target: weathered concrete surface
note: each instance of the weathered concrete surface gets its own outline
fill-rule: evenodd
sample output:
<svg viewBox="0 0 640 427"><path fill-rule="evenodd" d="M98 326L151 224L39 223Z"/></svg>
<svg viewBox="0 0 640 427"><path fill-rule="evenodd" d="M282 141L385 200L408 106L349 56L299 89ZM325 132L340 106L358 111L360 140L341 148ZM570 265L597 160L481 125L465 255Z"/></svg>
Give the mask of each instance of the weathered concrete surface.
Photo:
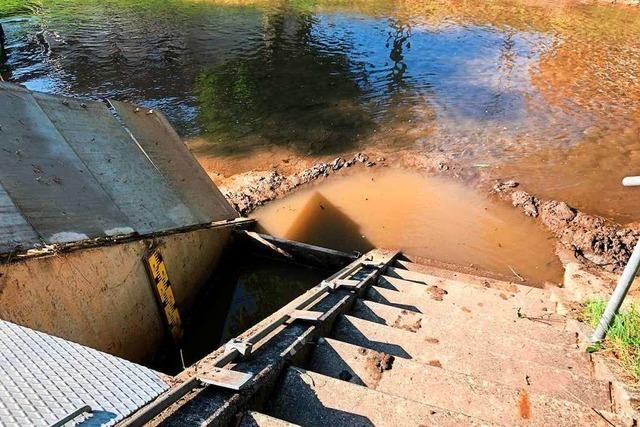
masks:
<svg viewBox="0 0 640 427"><path fill-rule="evenodd" d="M603 424L603 420L590 408L580 403L570 396L555 398L546 395L528 391L529 387L508 387L497 382L478 378L453 371L419 363L402 358L395 358L389 369L378 369L374 362L384 356L379 352L330 339L320 341L309 365L309 369L321 374L345 380L350 376L349 382L366 386L375 390L422 403L455 411L501 425L579 426ZM606 412L611 409L608 397L608 384L599 383L600 389L596 390L603 399L596 408ZM525 409L520 404L525 397L528 404ZM607 414L610 420L616 421L616 415Z"/></svg>
<svg viewBox="0 0 640 427"><path fill-rule="evenodd" d="M587 336L573 319L551 312L554 316L535 318L526 314L492 313L490 305L503 305L515 311L519 303L543 304L554 300L552 291L496 282L487 287L481 277L466 283L453 275L438 278L441 290L422 295L425 275L416 271L396 272L421 282L384 277L380 281L396 290L373 286L360 293L339 288L311 304L310 310L322 312L329 317L316 323L297 321L281 326L266 338L261 338L257 350L248 358L232 363L232 369L255 374L249 386L238 392L208 387L194 391L154 420L153 425L222 425L237 421L237 415L251 408L278 419L269 422L287 421L303 425L533 425L635 425L629 399L618 392L618 384L614 378L598 376L591 359L578 344ZM382 271L395 271L370 261L366 269L381 269L365 283L371 285ZM192 375L206 368L208 361L221 354L219 350L189 370ZM240 337L245 339L258 330L253 327ZM502 292L510 292L519 297L503 298Z"/></svg>
<svg viewBox="0 0 640 427"><path fill-rule="evenodd" d="M138 240L130 242L11 262L0 266L0 318L134 361L145 361L154 353L163 340L165 329L142 258L152 240ZM165 260L178 308L188 311L200 289L216 265L231 232L230 228L212 228L158 237L156 241Z"/></svg>
<svg viewBox="0 0 640 427"><path fill-rule="evenodd" d="M555 304L547 298L540 298L533 295L526 295L522 293L499 291L484 287L477 287L462 282L428 276L422 277L420 282L401 279L388 276L383 276L378 282L378 287L394 290L423 299L431 299L435 301L443 301L460 306L474 306L490 308L492 315L499 313L506 313L511 315L519 309L522 313L542 315L546 314L550 316L555 311Z"/></svg>
<svg viewBox="0 0 640 427"><path fill-rule="evenodd" d="M445 369L464 373L478 378L497 382L514 387L528 386L533 390L538 392L559 395L568 391L582 397L581 385L590 377L577 376L572 373L574 365L555 366L537 363L521 358L517 347L510 353L495 354L488 346L482 345L482 341L459 342L445 346L410 332L344 315L338 322L335 331L335 338L349 343L392 355L413 360L417 362L439 366Z"/></svg>
<svg viewBox="0 0 640 427"><path fill-rule="evenodd" d="M552 338L564 344L575 343L575 338L561 333L566 327L564 320L555 315L549 320L545 316L541 317L541 313L527 313L521 310L518 316L518 308L514 307L511 311L498 312L494 313L483 304L479 305L471 300L466 304L445 304L441 301L430 298L421 298L395 291L375 286L367 289L367 299L383 304L427 314L432 318L447 319L451 322L465 322L465 319L473 319L479 322L505 324L514 324L526 329L522 333L526 336L540 336L542 340Z"/></svg>
<svg viewBox="0 0 640 427"><path fill-rule="evenodd" d="M267 327L277 320L281 319L301 304L310 305L309 309L325 313L323 323L311 324L304 322L289 322L282 324L254 345L254 351L249 358L233 363L233 369L242 372L250 372L255 375L242 390L236 392L215 387L203 387L195 390L154 418L149 425L178 426L207 425L227 425L236 421L236 415L248 407L260 409L259 404L271 398L273 387L277 384L282 373L289 363L302 363L311 348L310 343L319 336L323 336L329 333L334 321L340 313L347 311L357 296L352 290L339 288L332 292L322 292L322 296L317 296L318 289L323 287L319 284L239 336L243 340L251 339L260 330ZM375 250L364 255L373 265L361 265L352 270L348 267L338 273L355 279L363 285L374 281L379 272L378 263L385 265L391 262L396 251ZM216 359L224 353L224 347L221 347L182 373L177 379L179 383L197 375L199 371L206 370Z"/></svg>
<svg viewBox="0 0 640 427"><path fill-rule="evenodd" d="M254 411L248 411L243 414L239 427L295 427L298 425L291 423Z"/></svg>
<svg viewBox="0 0 640 427"><path fill-rule="evenodd" d="M306 426L397 426L437 425L442 426L477 425L492 425L481 420L414 401L405 399L339 380L310 371L292 368L287 371L278 392L270 405L270 410L275 416Z"/></svg>
<svg viewBox="0 0 640 427"><path fill-rule="evenodd" d="M461 266L423 258L404 255L404 259L397 259L394 266L399 268L439 277L445 279L455 280L483 287L487 287L503 291L516 292L521 285L512 282L513 276L507 278L503 275L482 270L469 266Z"/></svg>
<svg viewBox="0 0 640 427"><path fill-rule="evenodd" d="M520 323L520 328L513 328L513 333L503 333L493 328L487 328L485 323L465 322L461 324L431 318L428 314L422 314L368 301L359 300L351 313L356 317L402 330L415 333L418 340L424 340L444 349L451 345L462 343L481 342L482 347L499 354L509 354L520 359L551 366L572 366L574 373L590 376L591 372L583 367L589 366L589 359L587 354L575 345L562 345L553 341L544 341L529 339L516 331L525 325Z"/></svg>

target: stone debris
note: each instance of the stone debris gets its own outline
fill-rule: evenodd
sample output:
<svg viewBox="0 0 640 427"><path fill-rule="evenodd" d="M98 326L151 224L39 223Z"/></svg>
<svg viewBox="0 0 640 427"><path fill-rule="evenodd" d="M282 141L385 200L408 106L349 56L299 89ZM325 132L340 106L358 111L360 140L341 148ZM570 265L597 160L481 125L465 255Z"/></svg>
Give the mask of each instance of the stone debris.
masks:
<svg viewBox="0 0 640 427"><path fill-rule="evenodd" d="M495 192L500 193L505 191L509 189L515 188L519 186L519 182L518 182L514 180L507 180L505 181L499 181L495 184L493 188Z"/></svg>
<svg viewBox="0 0 640 427"><path fill-rule="evenodd" d="M640 237L640 231L637 226L623 226L616 224L601 217L584 213L573 208L566 203L552 200L541 200L521 190L509 192L512 188L504 187L501 196L510 199L513 205L521 208L526 215L540 219L545 226L558 240L560 245L569 250L582 262L588 265L599 267L611 272L619 273L623 270L632 252L636 242Z"/></svg>
<svg viewBox="0 0 640 427"><path fill-rule="evenodd" d="M363 153L357 153L350 159L339 157L330 162L318 163L309 168L289 176L285 176L276 170L247 174L247 179L237 189L229 190L221 188L225 196L238 212L243 215L247 215L258 207L277 198L287 194L301 186L328 176L343 169L360 163L367 167L373 167L378 165L369 160L369 156Z"/></svg>
<svg viewBox="0 0 640 427"><path fill-rule="evenodd" d="M539 214L538 209L539 201L534 197L523 191L516 191L511 194L512 203L514 207L522 207L526 215L532 217L537 217Z"/></svg>
<svg viewBox="0 0 640 427"><path fill-rule="evenodd" d="M428 292L430 293L432 299L433 299L437 301L443 301L443 297L449 293L445 290L435 285L433 285L428 288Z"/></svg>

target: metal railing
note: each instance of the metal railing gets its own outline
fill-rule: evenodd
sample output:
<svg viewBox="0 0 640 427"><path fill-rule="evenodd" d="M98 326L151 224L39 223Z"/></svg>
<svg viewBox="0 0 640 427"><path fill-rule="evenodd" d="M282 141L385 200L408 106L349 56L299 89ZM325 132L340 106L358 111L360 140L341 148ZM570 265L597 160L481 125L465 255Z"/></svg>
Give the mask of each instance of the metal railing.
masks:
<svg viewBox="0 0 640 427"><path fill-rule="evenodd" d="M591 342L601 342L605 337L608 329L621 306L633 282L640 267L640 239L636 244L634 249L617 283L616 287L594 332L591 338ZM621 183L625 186L640 186L640 176L625 177Z"/></svg>

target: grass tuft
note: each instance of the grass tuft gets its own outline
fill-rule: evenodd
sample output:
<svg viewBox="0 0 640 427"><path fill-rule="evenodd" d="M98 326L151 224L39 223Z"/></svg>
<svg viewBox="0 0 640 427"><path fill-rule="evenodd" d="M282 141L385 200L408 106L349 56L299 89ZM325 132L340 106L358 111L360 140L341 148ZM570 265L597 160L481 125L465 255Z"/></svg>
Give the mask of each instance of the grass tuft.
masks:
<svg viewBox="0 0 640 427"><path fill-rule="evenodd" d="M640 380L640 312L634 304L627 308L619 311L608 331L604 342L603 351L607 351L611 353L619 360L626 371L637 380ZM597 299L588 299L584 305L583 312L584 319L593 327L597 326L598 322L606 307L606 301L599 298Z"/></svg>

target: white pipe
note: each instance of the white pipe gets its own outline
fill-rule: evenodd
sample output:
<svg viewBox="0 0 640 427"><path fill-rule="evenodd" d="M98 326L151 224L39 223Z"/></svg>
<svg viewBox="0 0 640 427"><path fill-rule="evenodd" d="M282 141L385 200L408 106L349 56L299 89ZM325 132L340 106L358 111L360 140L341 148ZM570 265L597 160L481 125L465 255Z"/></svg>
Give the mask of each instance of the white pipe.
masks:
<svg viewBox="0 0 640 427"><path fill-rule="evenodd" d="M599 342L603 340L616 314L620 308L633 282L640 267L640 239L636 244L632 253L618 281L610 300L608 302L604 312L600 319L598 324L591 338L591 342ZM640 176L634 176L630 177L625 177L622 182L624 186L640 186Z"/></svg>
<svg viewBox="0 0 640 427"><path fill-rule="evenodd" d="M625 177L622 182L623 185L626 186L640 186L640 176L631 176L629 177Z"/></svg>
<svg viewBox="0 0 640 427"><path fill-rule="evenodd" d="M637 272L640 266L640 239L636 245L626 266L618 281L612 296L608 303L595 331L591 338L591 342L599 342L603 340L609 327L612 322L615 315L621 306L635 278Z"/></svg>

